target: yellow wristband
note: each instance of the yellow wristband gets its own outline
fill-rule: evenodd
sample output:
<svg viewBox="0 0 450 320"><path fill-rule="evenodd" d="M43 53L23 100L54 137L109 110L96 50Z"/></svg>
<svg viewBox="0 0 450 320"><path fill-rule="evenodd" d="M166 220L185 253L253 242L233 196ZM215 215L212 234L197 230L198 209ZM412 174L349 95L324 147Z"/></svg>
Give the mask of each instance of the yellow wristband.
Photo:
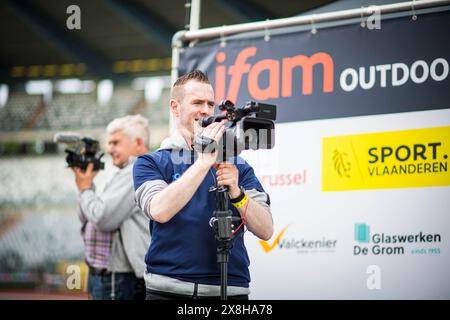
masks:
<svg viewBox="0 0 450 320"><path fill-rule="evenodd" d="M245 193L244 192L244 196L242 200L237 203L233 203L234 207L238 209L244 205L247 201L248 199L248 195Z"/></svg>

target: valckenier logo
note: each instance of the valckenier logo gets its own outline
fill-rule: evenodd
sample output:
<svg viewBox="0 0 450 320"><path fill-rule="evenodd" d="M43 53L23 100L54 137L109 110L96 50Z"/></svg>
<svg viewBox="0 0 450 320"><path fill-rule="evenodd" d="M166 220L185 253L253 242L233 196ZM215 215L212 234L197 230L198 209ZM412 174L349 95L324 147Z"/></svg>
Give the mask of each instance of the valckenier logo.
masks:
<svg viewBox="0 0 450 320"><path fill-rule="evenodd" d="M438 186L445 186L450 185L450 173L448 169L448 156L450 152L450 126L441 127L355 135L328 137L323 138L322 191L331 191L415 187Z"/></svg>
<svg viewBox="0 0 450 320"><path fill-rule="evenodd" d="M355 256L360 255L404 255L408 253L413 254L440 254L440 248L434 245L441 242L441 234L431 234L420 231L420 232L412 234L389 234L382 232L371 233L369 225L362 223L357 223L354 227L354 238L357 243L353 248L353 253ZM431 248L429 244L433 245Z"/></svg>
<svg viewBox="0 0 450 320"><path fill-rule="evenodd" d="M274 249L279 243L281 238L285 232L288 227L289 226L287 226L282 229L282 230L276 237L270 245L270 243L263 240L259 240L259 242L262 247L266 253L267 253Z"/></svg>
<svg viewBox="0 0 450 320"><path fill-rule="evenodd" d="M289 238L283 237L286 231L289 226L285 226L281 231L271 243L263 240L259 240L259 242L265 252L268 253L277 247L282 250L289 250L294 249L297 253L301 253L334 252L336 247L337 240L331 240L324 237L319 240L313 240L301 238L302 239L293 238Z"/></svg>

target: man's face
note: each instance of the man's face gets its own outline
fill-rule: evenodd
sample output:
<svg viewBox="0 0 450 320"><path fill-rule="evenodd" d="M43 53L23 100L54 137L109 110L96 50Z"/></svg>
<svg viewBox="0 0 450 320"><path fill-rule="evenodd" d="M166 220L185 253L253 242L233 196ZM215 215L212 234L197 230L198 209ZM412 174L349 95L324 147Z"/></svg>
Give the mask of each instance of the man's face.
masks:
<svg viewBox="0 0 450 320"><path fill-rule="evenodd" d="M137 141L132 139L122 131L117 131L112 134L108 137L107 144L107 152L111 155L113 163L117 167L121 168L127 164L130 156L138 156L138 146Z"/></svg>
<svg viewBox="0 0 450 320"><path fill-rule="evenodd" d="M200 128L197 121L202 117L212 116L214 112L214 94L212 86L208 84L192 80L184 85L184 94L182 97L181 101L178 101L178 106L177 115L179 128L188 132L193 136L194 132Z"/></svg>

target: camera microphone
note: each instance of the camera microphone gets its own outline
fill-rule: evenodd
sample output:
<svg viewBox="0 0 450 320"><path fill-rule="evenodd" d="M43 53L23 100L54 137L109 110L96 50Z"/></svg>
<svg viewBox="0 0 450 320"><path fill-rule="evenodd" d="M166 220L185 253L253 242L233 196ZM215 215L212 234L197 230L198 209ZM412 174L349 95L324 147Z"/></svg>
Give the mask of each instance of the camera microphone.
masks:
<svg viewBox="0 0 450 320"><path fill-rule="evenodd" d="M228 118L224 115L219 115L215 116L203 117L198 120L198 124L202 127L206 127L214 122L219 122Z"/></svg>
<svg viewBox="0 0 450 320"><path fill-rule="evenodd" d="M54 142L59 143L71 144L80 142L81 141L81 137L80 134L71 132L59 132L54 135Z"/></svg>

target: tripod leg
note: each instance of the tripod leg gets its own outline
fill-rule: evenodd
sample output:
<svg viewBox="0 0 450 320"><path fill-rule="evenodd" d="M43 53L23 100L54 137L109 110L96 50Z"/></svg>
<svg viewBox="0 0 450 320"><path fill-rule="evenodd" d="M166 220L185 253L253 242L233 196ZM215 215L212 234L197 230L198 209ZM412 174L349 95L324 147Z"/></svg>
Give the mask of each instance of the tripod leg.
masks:
<svg viewBox="0 0 450 320"><path fill-rule="evenodd" d="M229 253L227 249L225 248L219 248L219 252L217 256L218 263L220 264L221 276L221 300L227 300L227 285L228 267Z"/></svg>

